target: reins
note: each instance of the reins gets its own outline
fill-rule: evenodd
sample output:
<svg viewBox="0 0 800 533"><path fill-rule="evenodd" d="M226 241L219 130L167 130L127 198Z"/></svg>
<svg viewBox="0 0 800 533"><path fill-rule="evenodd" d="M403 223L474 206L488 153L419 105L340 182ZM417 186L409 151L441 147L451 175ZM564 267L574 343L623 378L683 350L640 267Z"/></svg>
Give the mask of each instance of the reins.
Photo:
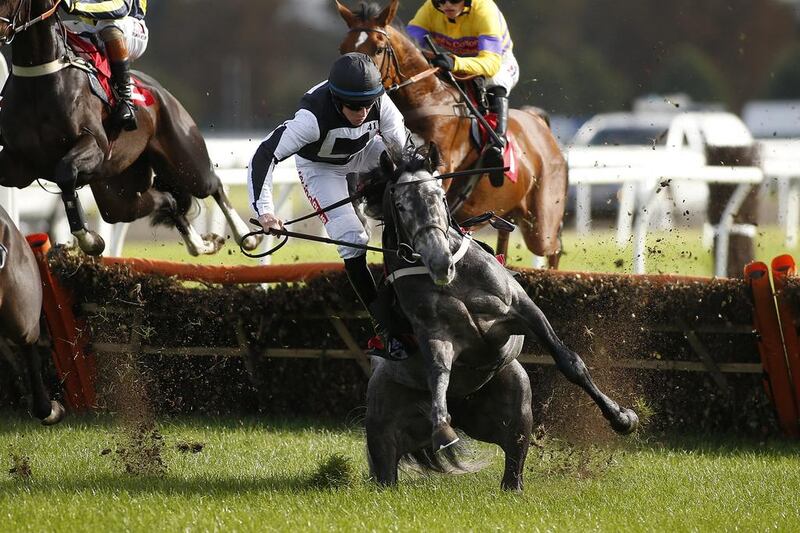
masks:
<svg viewBox="0 0 800 533"><path fill-rule="evenodd" d="M24 31L35 24L48 18L54 14L62 0L56 0L52 7L33 19L30 19L21 25L17 25L17 20L22 11L23 4L28 4L28 14L30 17L31 4L31 0L27 0L27 2L21 0L11 18L0 17L0 22L4 22L9 25L5 33L0 39L0 46L10 44L18 32Z"/></svg>
<svg viewBox="0 0 800 533"><path fill-rule="evenodd" d="M281 229L272 229L266 230L260 227L260 222L256 219L250 219L251 223L260 228L244 235L241 242L245 241L249 236L264 235L275 235L283 238L276 246L264 252L254 254L247 251L240 244L240 249L243 255L252 258L261 258L273 254L285 245L290 237L298 238L311 241L385 253L392 253L410 263L416 262L419 258L419 254L414 251L411 245L400 244L397 249L390 249L357 244L328 238ZM286 222L282 225L290 225L322 214L362 198L375 186L385 184L383 182L368 184L354 194L318 210ZM492 168L472 169L441 174L420 180L393 185L393 187L411 184L417 184L426 182L474 175L494 171L501 170L501 166Z"/></svg>

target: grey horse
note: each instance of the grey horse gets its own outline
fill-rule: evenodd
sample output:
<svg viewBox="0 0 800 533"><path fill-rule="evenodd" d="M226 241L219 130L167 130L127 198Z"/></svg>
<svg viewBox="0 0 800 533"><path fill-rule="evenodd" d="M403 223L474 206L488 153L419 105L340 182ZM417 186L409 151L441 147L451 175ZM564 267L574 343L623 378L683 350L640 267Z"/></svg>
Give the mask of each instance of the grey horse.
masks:
<svg viewBox="0 0 800 533"><path fill-rule="evenodd" d="M397 167L385 156L379 169L359 178L359 185L375 192L365 195L365 214L384 222L383 245L387 250L409 245L422 259L414 265L393 253L384 253L387 281L393 285L399 307L411 325L418 347L407 361L396 362L376 358L367 393L366 431L370 471L377 484L396 485L400 459L407 458L424 468L445 471L449 465L458 464L457 427L474 439L498 444L505 452L505 468L501 486L508 490L522 490L524 464L533 427L531 383L524 369L516 359L522 349L524 336L534 336L548 349L565 378L587 391L615 431L624 435L633 432L639 424L637 413L617 404L597 388L581 358L560 340L544 315L510 273L491 253L451 224L443 188L434 173L438 162L438 152L433 144L427 150L405 155Z"/></svg>

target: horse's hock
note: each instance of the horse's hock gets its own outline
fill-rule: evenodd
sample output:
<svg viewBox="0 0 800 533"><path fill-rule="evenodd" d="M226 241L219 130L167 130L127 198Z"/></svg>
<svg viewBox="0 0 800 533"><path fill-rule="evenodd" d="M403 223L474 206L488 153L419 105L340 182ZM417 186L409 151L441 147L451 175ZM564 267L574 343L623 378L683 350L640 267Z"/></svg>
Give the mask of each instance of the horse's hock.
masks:
<svg viewBox="0 0 800 533"><path fill-rule="evenodd" d="M283 266L284 272L305 271L305 282L272 284L266 292L258 285L235 283L235 268L209 274L209 268L182 265L180 277L152 274L164 266L148 262L143 274L121 260L96 260L58 247L49 257L53 274L73 294L76 319L85 322L86 353L103 369L122 354L133 354L152 406L161 412L262 413L360 417L369 369L363 350L372 330L339 265ZM778 431L778 424L762 382L750 287L742 280L524 271L518 280L545 313L562 339L585 359L598 383L626 403L645 402L653 412L650 427L667 430L735 431L760 435ZM552 429L580 425L579 433L592 431L593 408L575 415L565 379L557 376L550 357L531 339L519 358L531 374L536 416ZM790 281L784 291L795 310L800 304L800 285ZM262 279L271 267L245 267L251 273L260 268Z"/></svg>

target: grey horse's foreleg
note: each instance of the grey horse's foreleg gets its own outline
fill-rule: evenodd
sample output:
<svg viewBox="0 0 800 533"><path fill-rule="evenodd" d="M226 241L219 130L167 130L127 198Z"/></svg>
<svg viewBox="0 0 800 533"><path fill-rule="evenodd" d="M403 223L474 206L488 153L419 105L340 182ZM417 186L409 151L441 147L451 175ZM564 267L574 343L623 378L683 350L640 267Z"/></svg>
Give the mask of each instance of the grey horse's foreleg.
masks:
<svg viewBox="0 0 800 533"><path fill-rule="evenodd" d="M530 298L525 297L518 303L517 310L524 319L525 326L544 343L556 363L557 367L568 380L584 389L598 406L615 431L622 434L627 434L635 430L638 426L638 417L634 411L620 406L600 391L592 379L589 372L581 358L573 351L566 346L556 334L546 317Z"/></svg>
<svg viewBox="0 0 800 533"><path fill-rule="evenodd" d="M59 162L56 166L55 173L52 179L58 185L62 192L62 200L70 227L71 233L76 237L82 250L89 255L100 255L106 246L103 240L96 232L88 230L86 226L86 217L76 192L76 183L80 174L88 174L99 168L104 159L104 154L98 145L95 137L89 134L85 134L80 136L75 144Z"/></svg>
<svg viewBox="0 0 800 533"><path fill-rule="evenodd" d="M428 358L428 383L431 396L431 423L433 428L432 439L433 451L439 451L458 442L459 438L450 425L450 417L447 406L447 393L454 354L453 341L428 338L420 338L420 346L424 347L422 351Z"/></svg>
<svg viewBox="0 0 800 533"><path fill-rule="evenodd" d="M529 377L519 362L515 360L503 369L479 390L472 394L466 399L455 402L451 401L454 424L465 431L471 438L499 445L505 453L505 466L501 486L504 490L521 491L523 487L523 469L528 452L533 425L533 418L531 405L532 397Z"/></svg>

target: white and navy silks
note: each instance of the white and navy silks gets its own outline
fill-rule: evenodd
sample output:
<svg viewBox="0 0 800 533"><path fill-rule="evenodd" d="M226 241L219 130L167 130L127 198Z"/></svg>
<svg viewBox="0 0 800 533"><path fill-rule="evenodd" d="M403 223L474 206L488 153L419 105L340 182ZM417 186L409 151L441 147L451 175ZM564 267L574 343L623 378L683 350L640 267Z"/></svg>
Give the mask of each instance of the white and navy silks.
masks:
<svg viewBox="0 0 800 533"><path fill-rule="evenodd" d="M402 115L387 95L382 95L371 108L364 122L354 127L336 106L326 81L312 88L304 96L294 117L271 132L258 148L250 163L248 175L248 188L251 204L257 215L274 212L272 192L272 177L276 164L294 155L299 178L313 209L319 210L348 196L347 173L367 171L378 166L380 155L387 150L391 156L399 154L410 140L410 135L405 127ZM330 238L360 245L368 244L368 234L351 203L319 215ZM341 259L349 259L365 254L364 250L339 245L338 250Z"/></svg>

